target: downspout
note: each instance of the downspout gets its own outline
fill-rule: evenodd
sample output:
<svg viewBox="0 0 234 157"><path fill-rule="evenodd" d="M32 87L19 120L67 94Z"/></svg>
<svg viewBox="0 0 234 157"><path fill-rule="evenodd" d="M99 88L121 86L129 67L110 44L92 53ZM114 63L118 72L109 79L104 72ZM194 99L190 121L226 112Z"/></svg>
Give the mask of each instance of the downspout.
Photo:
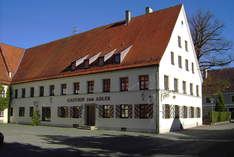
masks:
<svg viewBox="0 0 234 157"><path fill-rule="evenodd" d="M156 116L155 119L156 133L157 134L161 133L159 131L159 125L160 127L159 120L159 114L160 116L159 111L160 113L159 108L159 97L160 99L159 94L159 65L156 65L156 74L155 78L156 90L155 89L156 98L155 96L156 101L155 99L156 104L155 109Z"/></svg>

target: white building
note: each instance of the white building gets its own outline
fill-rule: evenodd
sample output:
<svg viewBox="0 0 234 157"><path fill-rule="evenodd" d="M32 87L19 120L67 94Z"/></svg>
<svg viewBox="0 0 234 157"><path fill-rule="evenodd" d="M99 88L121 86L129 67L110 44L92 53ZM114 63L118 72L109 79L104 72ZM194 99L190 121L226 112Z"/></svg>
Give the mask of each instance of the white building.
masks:
<svg viewBox="0 0 234 157"><path fill-rule="evenodd" d="M75 126L94 126L99 129L107 129L152 132L162 133L170 131L202 125L202 98L201 89L202 79L197 60L185 12L183 5L173 7L154 12L150 9L146 9L147 11L145 15L132 18L129 11L126 12L126 20L101 27L79 34L25 50L25 54L13 79L12 83L12 96L11 107L12 113L10 118L11 122L18 123L31 123L31 117L34 109L39 110L41 117L41 125L47 125L66 126L70 127Z"/></svg>

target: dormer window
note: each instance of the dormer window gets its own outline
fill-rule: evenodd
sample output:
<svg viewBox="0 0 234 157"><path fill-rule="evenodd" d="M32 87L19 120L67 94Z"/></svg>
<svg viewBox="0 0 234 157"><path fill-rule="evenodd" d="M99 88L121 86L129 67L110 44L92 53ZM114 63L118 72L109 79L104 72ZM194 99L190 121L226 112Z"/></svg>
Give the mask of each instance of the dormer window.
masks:
<svg viewBox="0 0 234 157"><path fill-rule="evenodd" d="M100 57L98 59L98 66L104 66L104 56Z"/></svg>
<svg viewBox="0 0 234 157"><path fill-rule="evenodd" d="M76 62L72 62L71 67L71 69L72 71L76 69Z"/></svg>
<svg viewBox="0 0 234 157"><path fill-rule="evenodd" d="M89 68L89 59L85 59L84 62L84 68Z"/></svg>
<svg viewBox="0 0 234 157"><path fill-rule="evenodd" d="M114 64L120 64L120 54L115 54L114 57Z"/></svg>

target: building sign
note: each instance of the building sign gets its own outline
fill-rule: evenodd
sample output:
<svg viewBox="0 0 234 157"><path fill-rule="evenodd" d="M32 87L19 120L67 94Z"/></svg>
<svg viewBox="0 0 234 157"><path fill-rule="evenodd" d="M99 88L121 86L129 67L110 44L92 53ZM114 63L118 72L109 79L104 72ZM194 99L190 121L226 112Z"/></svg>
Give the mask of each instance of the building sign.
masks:
<svg viewBox="0 0 234 157"><path fill-rule="evenodd" d="M110 101L110 96L100 96L96 97L91 97L83 98L85 97L75 98L69 98L68 97L67 102L71 103L69 102L86 102L101 101Z"/></svg>

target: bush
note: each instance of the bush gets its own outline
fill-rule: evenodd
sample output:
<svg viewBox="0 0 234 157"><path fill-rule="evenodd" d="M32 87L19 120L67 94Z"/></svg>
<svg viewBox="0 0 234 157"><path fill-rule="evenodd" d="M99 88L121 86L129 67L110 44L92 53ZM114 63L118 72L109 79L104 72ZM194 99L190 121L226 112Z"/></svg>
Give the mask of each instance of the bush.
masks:
<svg viewBox="0 0 234 157"><path fill-rule="evenodd" d="M40 115L38 110L36 110L33 112L32 121L32 125L34 126L38 126L40 123Z"/></svg>
<svg viewBox="0 0 234 157"><path fill-rule="evenodd" d="M216 112L213 111L209 112L209 118L211 123L219 122L226 121L230 121L231 117L231 112Z"/></svg>
<svg viewBox="0 0 234 157"><path fill-rule="evenodd" d="M219 92L218 97L216 101L215 111L222 112L223 112L227 111L226 106L224 103L224 98L222 93L220 93Z"/></svg>

